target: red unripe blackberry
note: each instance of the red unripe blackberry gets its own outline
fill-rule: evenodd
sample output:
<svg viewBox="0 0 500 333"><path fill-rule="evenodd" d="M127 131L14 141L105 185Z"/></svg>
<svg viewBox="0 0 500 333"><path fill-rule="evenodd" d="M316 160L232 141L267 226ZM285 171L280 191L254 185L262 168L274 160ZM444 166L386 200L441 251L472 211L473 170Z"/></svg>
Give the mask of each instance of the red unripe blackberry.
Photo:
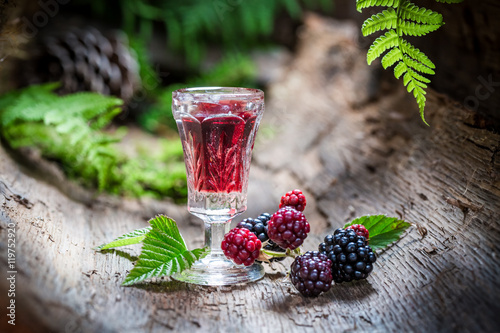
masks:
<svg viewBox="0 0 500 333"><path fill-rule="evenodd" d="M291 272L290 274L291 280L295 288L303 295L307 297L313 297L317 296L321 293L329 290L332 282L331 261L325 254L322 254L317 251L309 251L303 255L296 257L291 266Z"/></svg>
<svg viewBox="0 0 500 333"><path fill-rule="evenodd" d="M345 228L347 229L351 229L355 231L358 236L364 236L367 241L368 244L369 236L369 232L364 225L359 224L355 224L347 227Z"/></svg>
<svg viewBox="0 0 500 333"><path fill-rule="evenodd" d="M276 252L285 252L285 249L283 249L270 240L267 233L268 226L268 222L271 218L271 215L267 213L262 213L258 217L254 219L250 218L246 218L237 224L237 228L243 228L247 229L257 236L257 238L261 241L263 245L266 244L263 249ZM285 257L274 257L269 259L271 261L281 261L285 259Z"/></svg>
<svg viewBox="0 0 500 333"><path fill-rule="evenodd" d="M293 250L300 246L306 238L308 233L310 232L310 226L303 213L290 207L286 207L284 208L280 208L272 217L268 224L268 235L271 240L279 246L284 249L288 248Z"/></svg>
<svg viewBox="0 0 500 333"><path fill-rule="evenodd" d="M225 235L221 245L222 250L226 256L240 266L242 264L246 266L252 265L259 256L262 243L251 231L243 228L234 228Z"/></svg>
<svg viewBox="0 0 500 333"><path fill-rule="evenodd" d="M299 211L304 211L306 204L306 199L304 195L301 190L297 189L295 189L295 190L287 192L286 194L281 197L281 202L280 200L279 208L288 207L292 207Z"/></svg>

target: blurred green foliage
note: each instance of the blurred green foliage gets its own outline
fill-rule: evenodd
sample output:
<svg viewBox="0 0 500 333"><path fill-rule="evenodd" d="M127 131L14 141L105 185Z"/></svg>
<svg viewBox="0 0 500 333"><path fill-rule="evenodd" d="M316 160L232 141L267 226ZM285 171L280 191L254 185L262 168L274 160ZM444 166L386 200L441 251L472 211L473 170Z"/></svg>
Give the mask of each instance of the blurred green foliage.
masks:
<svg viewBox="0 0 500 333"><path fill-rule="evenodd" d="M104 2L99 0L91 0L92 11L103 18L114 18L117 6L121 11L121 27L129 35L130 45L137 55L146 102L137 118L138 123L149 132L163 133L165 129L176 128L171 112L171 93L178 88L201 86L235 86L256 87L256 68L248 54L252 49L272 45L271 36L276 29L275 22L279 15L286 15L298 20L305 9L321 9L329 12L333 6L333 1L329 0L175 0L164 1L156 0L117 0ZM179 82L165 87L160 84L162 80L148 58L149 54L148 43L154 35L161 36L166 35L166 42L168 49L180 54L192 72L199 67L209 48L216 48L222 51L222 59L210 70L199 70L197 75L192 75Z"/></svg>
<svg viewBox="0 0 500 333"><path fill-rule="evenodd" d="M133 196L171 197L182 202L187 195L185 173L180 140L161 140L159 152L144 151L133 159L123 153L117 144L125 134L126 130L120 129L112 135L101 130L121 111L122 101L118 98L87 92L72 94L61 97L52 92L59 84L32 85L25 89L13 91L0 97L0 132L3 139L14 149L22 147L33 147L39 150L43 157L59 162L67 175L80 181L83 185L115 194Z"/></svg>
<svg viewBox="0 0 500 333"><path fill-rule="evenodd" d="M278 15L285 12L293 18L299 19L304 9L322 9L329 12L333 5L333 0L183 0L118 0L121 11L123 29L130 35L138 35L145 40L151 38L155 24L159 23L165 26L168 46L172 49L184 55L188 63L192 65L199 64L206 52L208 46L216 45L231 51L237 50L243 52L257 46L262 46L273 32L275 20ZM93 12L99 13L103 16L116 13L116 3L112 1L91 0Z"/></svg>

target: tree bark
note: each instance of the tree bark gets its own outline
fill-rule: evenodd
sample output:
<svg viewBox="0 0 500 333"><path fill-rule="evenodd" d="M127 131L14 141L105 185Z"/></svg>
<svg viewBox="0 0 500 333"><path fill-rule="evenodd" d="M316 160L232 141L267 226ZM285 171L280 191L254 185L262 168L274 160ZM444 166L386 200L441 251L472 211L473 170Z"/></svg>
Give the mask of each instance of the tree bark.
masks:
<svg viewBox="0 0 500 333"><path fill-rule="evenodd" d="M155 279L152 283L131 287L120 286L140 248L136 246L97 254L92 248L128 231L146 226L146 219L162 212L175 218L190 248L202 245L202 224L188 215L184 207L162 201L119 200L104 196L77 195L70 199L64 191L68 186L54 186L26 167L21 167L4 148L0 148L0 281L1 307L5 312L9 286L5 277L8 267L6 241L9 223L16 224L16 326L9 326L3 314L0 329L12 331L104 332L132 331L137 332L255 332L407 331L420 332L493 332L500 326L498 297L500 290L498 256L500 197L500 135L476 125L474 113L444 95L429 90L426 113L430 128L421 122L415 100L396 81L382 82L366 64L365 53L356 42L359 26L309 16L301 33L297 55L284 76L268 89L266 114L256 142L250 183L248 215L276 211L281 193L294 188L302 188L309 199L305 213L313 229L302 250L314 250L323 237L357 216L380 213L403 218L413 224L400 241L381 253L371 275L364 281L334 285L329 292L313 299L303 298L284 278L284 269L267 267L267 277L253 284L228 287L203 287L175 282L169 278ZM43 174L55 174L48 167Z"/></svg>

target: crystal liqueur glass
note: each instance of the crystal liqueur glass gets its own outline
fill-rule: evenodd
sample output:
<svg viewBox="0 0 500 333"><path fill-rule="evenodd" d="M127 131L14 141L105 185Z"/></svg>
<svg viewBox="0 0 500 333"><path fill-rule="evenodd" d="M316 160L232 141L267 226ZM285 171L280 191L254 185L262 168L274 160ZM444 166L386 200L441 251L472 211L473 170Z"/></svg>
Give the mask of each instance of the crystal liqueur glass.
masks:
<svg viewBox="0 0 500 333"><path fill-rule="evenodd" d="M255 281L264 275L263 267L258 263L248 267L237 265L225 257L221 249L221 243L224 236L229 230L230 222L233 218L245 211L247 207L247 197L248 177L252 151L257 130L264 111L264 94L260 89L208 87L202 88L181 89L173 92L172 111L177 124L183 147L187 175L188 191L188 211L204 221L205 231L205 245L211 252L204 258L193 264L191 268L173 276L175 280L204 285L227 285Z"/></svg>

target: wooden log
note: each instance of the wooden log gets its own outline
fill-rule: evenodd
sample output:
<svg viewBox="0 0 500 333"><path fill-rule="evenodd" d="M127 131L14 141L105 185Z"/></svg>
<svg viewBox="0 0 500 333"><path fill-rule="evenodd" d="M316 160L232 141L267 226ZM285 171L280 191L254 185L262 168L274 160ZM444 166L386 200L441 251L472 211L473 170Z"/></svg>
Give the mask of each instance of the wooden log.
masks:
<svg viewBox="0 0 500 333"><path fill-rule="evenodd" d="M421 123L415 101L399 85L384 83L381 91L356 42L358 26L309 17L301 34L297 56L282 79L272 84L267 95L267 110L255 149L251 176L248 214L275 210L280 194L297 186L306 191L309 200L305 213L314 229L303 250L314 250L323 236L358 215L381 213L401 217L414 224L403 239L380 255L373 272L367 280L333 286L331 291L315 299L302 298L284 278L283 270L267 268L267 277L253 284L228 287L203 287L179 283L166 278L135 287L119 286L139 252L139 246L97 254L92 248L121 234L146 225L147 218L161 212L176 218L189 247L202 245L201 224L187 214L184 207L162 202L109 199L103 195L93 199L85 195L71 199L60 190L70 187L49 184L27 167L19 165L4 148L0 148L0 304L4 312L8 304L7 229L10 223L16 224L16 327L9 325L4 314L0 322L1 331L112 332L162 332L168 330L179 332L329 332L333 331L494 332L500 324L498 297L500 290L498 256L500 197L500 135L477 126L473 113L448 97L429 91L426 113L430 128Z"/></svg>

